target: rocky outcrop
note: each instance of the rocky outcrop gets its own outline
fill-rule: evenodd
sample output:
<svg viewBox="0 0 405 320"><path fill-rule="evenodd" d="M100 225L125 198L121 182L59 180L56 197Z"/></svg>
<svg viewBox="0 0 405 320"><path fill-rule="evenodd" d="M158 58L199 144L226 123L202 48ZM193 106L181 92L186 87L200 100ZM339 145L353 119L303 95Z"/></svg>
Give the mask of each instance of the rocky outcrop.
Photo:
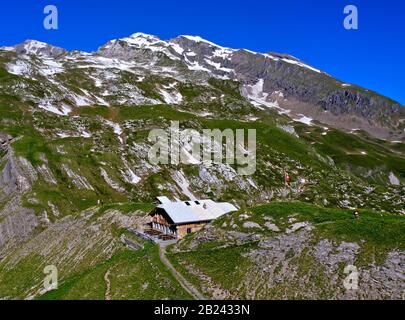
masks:
<svg viewBox="0 0 405 320"><path fill-rule="evenodd" d="M67 52L65 49L57 47L41 42L33 40L26 40L26 41L22 43L15 46L15 52L18 54L28 54L41 55L50 57L55 58L60 56L66 53Z"/></svg>
<svg viewBox="0 0 405 320"><path fill-rule="evenodd" d="M224 290L228 293L220 299L334 299L338 300L355 299L403 299L404 283L405 251L391 248L376 261L377 252L364 261L364 241L354 242L333 240L321 237L317 233L322 224L317 225L304 221L297 223L295 217L291 217L284 230L273 228L276 224L271 224L272 235L262 233L262 225L258 223L244 222L242 228L247 232L229 231L226 221L220 227L216 225L208 225L190 238L180 241L172 250L174 255L193 252L193 256L200 253L200 248L210 248L220 256L222 250L234 252L244 247L240 252L241 256L246 259L238 268L245 267L238 280L234 282L233 290ZM202 287L212 296L212 288L223 289L218 281L207 281L212 274L204 270L205 261L196 263L181 259L180 261L188 272L198 278ZM347 286L348 276L353 281ZM268 220L263 226L269 225ZM227 282L233 282L229 278Z"/></svg>
<svg viewBox="0 0 405 320"><path fill-rule="evenodd" d="M36 181L38 177L36 171L29 161L23 158L19 157L15 157L14 152L10 148L4 160L6 164L0 176L0 188L7 196L15 192L23 192L27 191L31 187L32 183Z"/></svg>
<svg viewBox="0 0 405 320"><path fill-rule="evenodd" d="M328 93L325 97L321 99L318 103L324 110L328 110L337 115L340 115L346 113L353 113L368 119L375 119L386 116L387 117L394 115L399 115L404 113L399 104L396 104L380 97L373 97L359 92L348 90L340 90Z"/></svg>
<svg viewBox="0 0 405 320"><path fill-rule="evenodd" d="M4 255L6 251L16 247L19 243L27 239L39 224L38 218L35 214L34 210L30 209L24 208L22 202L22 196L29 190L37 178L37 173L29 161L20 157L16 157L13 150L10 145L13 140L10 135L0 134L0 145L4 155L1 161L3 168L0 173L0 257Z"/></svg>
<svg viewBox="0 0 405 320"><path fill-rule="evenodd" d="M35 214L34 210L25 208L23 207L21 197L16 195L9 201L6 204L0 211L0 262L2 257L4 257L21 243L30 238L30 237L39 225L39 220Z"/></svg>

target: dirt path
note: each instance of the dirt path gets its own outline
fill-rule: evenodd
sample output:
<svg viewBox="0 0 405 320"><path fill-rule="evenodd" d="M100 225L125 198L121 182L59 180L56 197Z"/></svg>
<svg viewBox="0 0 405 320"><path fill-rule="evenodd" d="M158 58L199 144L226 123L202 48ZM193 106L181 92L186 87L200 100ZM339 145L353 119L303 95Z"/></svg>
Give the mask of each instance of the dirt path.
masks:
<svg viewBox="0 0 405 320"><path fill-rule="evenodd" d="M111 288L111 284L109 278L110 270L109 270L105 273L104 278L107 287L106 289L105 296L105 300L111 300L110 292Z"/></svg>
<svg viewBox="0 0 405 320"><path fill-rule="evenodd" d="M167 258L166 255L166 248L168 244L163 243L159 243L159 252L160 258L163 264L171 271L173 275L183 288L191 295L196 299L199 300L206 300L206 298L191 284L176 270Z"/></svg>

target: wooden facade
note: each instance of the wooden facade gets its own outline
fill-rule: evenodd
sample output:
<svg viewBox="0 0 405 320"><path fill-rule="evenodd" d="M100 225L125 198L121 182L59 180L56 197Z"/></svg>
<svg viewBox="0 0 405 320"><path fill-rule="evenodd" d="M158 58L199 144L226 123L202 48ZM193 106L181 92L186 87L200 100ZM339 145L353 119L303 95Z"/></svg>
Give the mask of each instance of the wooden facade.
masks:
<svg viewBox="0 0 405 320"><path fill-rule="evenodd" d="M211 221L203 221L175 224L165 210L161 208L155 208L150 214L152 221L149 226L154 230L166 235L172 236L176 238L180 239L184 237L188 234L199 230L205 226L205 225Z"/></svg>

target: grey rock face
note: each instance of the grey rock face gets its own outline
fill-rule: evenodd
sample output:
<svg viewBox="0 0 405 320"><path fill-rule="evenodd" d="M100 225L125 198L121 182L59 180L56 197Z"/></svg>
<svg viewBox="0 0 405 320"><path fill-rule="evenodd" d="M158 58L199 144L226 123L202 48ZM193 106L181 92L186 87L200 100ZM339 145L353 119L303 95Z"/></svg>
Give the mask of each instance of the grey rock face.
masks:
<svg viewBox="0 0 405 320"><path fill-rule="evenodd" d="M352 243L342 242L337 248L329 241L324 239L319 242L315 247L314 256L324 265L325 265L330 273L336 272L339 263L343 263L346 265L351 265L355 263L355 259L357 254L360 247L357 243Z"/></svg>
<svg viewBox="0 0 405 320"><path fill-rule="evenodd" d="M31 55L29 54L40 56L46 56L54 58L56 58L66 53L67 52L65 49L49 45L48 44L33 40L28 40L24 42L15 46L14 47L17 54L22 54Z"/></svg>
<svg viewBox="0 0 405 320"><path fill-rule="evenodd" d="M339 91L331 92L326 95L327 96L323 98L317 103L324 109L330 111L337 115L345 113L354 113L367 118L377 118L381 116L388 116L398 114L401 112L401 108L399 104L391 103L388 101L378 97L374 98L360 93L347 90L341 90Z"/></svg>
<svg viewBox="0 0 405 320"><path fill-rule="evenodd" d="M28 238L39 224L38 220L33 210L25 208L23 206L21 198L25 191L29 190L31 186L37 179L37 174L30 162L23 158L19 158L15 156L10 144L13 140L11 136L4 134L0 134L0 147L6 155L0 161L5 164L0 174L0 200L4 205L0 209L0 257L7 248L15 247L22 241Z"/></svg>
<svg viewBox="0 0 405 320"><path fill-rule="evenodd" d="M27 209L23 207L20 196L16 196L6 204L4 208L0 210L0 258L6 255L6 252L10 252L14 248L18 247L18 244L28 239L39 225L39 222L37 217L32 209Z"/></svg>
<svg viewBox="0 0 405 320"><path fill-rule="evenodd" d="M394 299L403 300L405 289L405 278L404 274L405 266L405 257L403 252L397 251L393 251L389 253L387 259L382 266L374 265L369 269L360 270L359 279L359 289L364 292L369 292L370 294L369 298L374 299L384 298L385 299ZM368 297L361 293L360 297Z"/></svg>
<svg viewBox="0 0 405 320"><path fill-rule="evenodd" d="M0 174L0 190L4 192L6 195L10 195L16 192L21 192L27 191L31 187L32 183L36 181L37 177L37 173L29 161L23 158L19 157L15 157L13 150L9 148L4 160L6 163L3 170Z"/></svg>
<svg viewBox="0 0 405 320"><path fill-rule="evenodd" d="M281 231L277 225L273 223L269 222L266 222L265 225L266 228L270 230L275 232L279 232Z"/></svg>
<svg viewBox="0 0 405 320"><path fill-rule="evenodd" d="M248 229L255 229L253 228L261 229L261 226L257 223L249 221L243 223L243 228Z"/></svg>

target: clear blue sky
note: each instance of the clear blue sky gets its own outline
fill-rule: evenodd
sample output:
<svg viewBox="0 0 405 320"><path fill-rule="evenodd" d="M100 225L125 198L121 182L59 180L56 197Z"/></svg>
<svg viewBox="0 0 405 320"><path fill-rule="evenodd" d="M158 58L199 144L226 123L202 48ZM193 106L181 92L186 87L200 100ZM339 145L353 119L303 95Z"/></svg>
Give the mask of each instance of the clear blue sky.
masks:
<svg viewBox="0 0 405 320"><path fill-rule="evenodd" d="M252 0L248 1L230 0L185 1L181 0L116 0L112 1L100 0L0 0L0 45L12 45L28 39L36 39L66 48L92 51L111 39L127 36L138 31L155 34L164 40L182 34L199 35L220 45L238 48L242 47L261 52L278 52L289 53L346 82L360 85L390 97L405 105L405 0ZM343 28L343 7L349 4L357 5L359 12L359 30L349 32ZM59 12L59 28L56 32L43 29L43 8L49 4L57 5Z"/></svg>

